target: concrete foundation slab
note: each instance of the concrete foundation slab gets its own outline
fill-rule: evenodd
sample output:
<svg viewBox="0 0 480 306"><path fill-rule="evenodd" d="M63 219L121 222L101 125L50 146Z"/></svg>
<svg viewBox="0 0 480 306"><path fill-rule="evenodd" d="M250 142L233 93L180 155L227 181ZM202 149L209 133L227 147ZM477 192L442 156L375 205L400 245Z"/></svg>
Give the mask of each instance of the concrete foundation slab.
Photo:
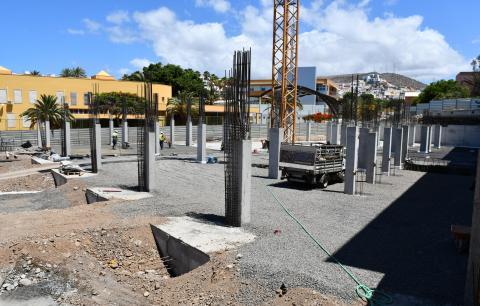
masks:
<svg viewBox="0 0 480 306"><path fill-rule="evenodd" d="M106 201L117 199L121 200L132 201L152 197L151 193L145 192L137 192L135 191L116 188L102 187L90 187L92 188L87 188L86 193L87 203L89 204L97 202Z"/></svg>
<svg viewBox="0 0 480 306"><path fill-rule="evenodd" d="M72 180L85 179L90 178L97 175L96 173L86 172L82 172L82 174L80 175L66 175L62 173L61 173L59 169L52 169L50 170L54 179L55 185L57 187L61 186Z"/></svg>
<svg viewBox="0 0 480 306"><path fill-rule="evenodd" d="M345 170L344 189L344 193L347 194L354 195L356 190L356 175L358 159L359 130L358 127L347 127L347 140L346 157Z"/></svg>

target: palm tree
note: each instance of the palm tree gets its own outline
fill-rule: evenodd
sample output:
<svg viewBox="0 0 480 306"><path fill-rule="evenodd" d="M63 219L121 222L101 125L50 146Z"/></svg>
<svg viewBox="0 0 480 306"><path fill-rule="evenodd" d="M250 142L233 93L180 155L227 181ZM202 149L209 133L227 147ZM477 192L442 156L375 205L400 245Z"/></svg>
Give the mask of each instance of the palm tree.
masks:
<svg viewBox="0 0 480 306"><path fill-rule="evenodd" d="M196 104L199 102L193 99L192 93L186 93L180 92L178 97L169 98L167 101L166 109L168 116L173 116L182 123L186 122L187 116L187 99L190 99L192 102L191 109L191 113L192 117L198 113L198 109Z"/></svg>
<svg viewBox="0 0 480 306"><path fill-rule="evenodd" d="M57 103L57 99L55 96L42 94L39 100L37 100L33 107L30 108L23 112L20 116L28 118L31 122L31 129L37 123L44 122L48 120L54 128L56 127L60 127L62 122L63 122L64 114L68 120L73 121L74 118L69 109L63 107Z"/></svg>
<svg viewBox="0 0 480 306"><path fill-rule="evenodd" d="M76 66L78 67L68 68L63 68L60 74L61 77L65 77L82 78L87 78L85 70L83 68Z"/></svg>
<svg viewBox="0 0 480 306"><path fill-rule="evenodd" d="M41 74L38 70L34 70L30 72L30 75L36 76L40 76Z"/></svg>
<svg viewBox="0 0 480 306"><path fill-rule="evenodd" d="M132 81L145 82L146 80L146 78L143 72L139 71L136 71L129 75L125 74L122 78L124 80Z"/></svg>

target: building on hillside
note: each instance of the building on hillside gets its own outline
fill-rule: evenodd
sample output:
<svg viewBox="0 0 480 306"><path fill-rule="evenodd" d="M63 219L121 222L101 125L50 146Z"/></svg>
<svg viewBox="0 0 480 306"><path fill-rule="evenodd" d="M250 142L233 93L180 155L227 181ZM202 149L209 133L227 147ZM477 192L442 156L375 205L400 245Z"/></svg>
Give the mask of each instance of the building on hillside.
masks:
<svg viewBox="0 0 480 306"><path fill-rule="evenodd" d="M298 86L302 86L314 90L331 97L338 98L338 86L329 79L316 76L316 67L298 67ZM270 111L269 97L262 96L266 92L271 91L272 80L268 79L258 79L254 80L251 80L250 87L251 105L258 105L259 109L261 113L260 122L265 124L269 119L269 109ZM314 95L306 95L298 98L298 100L304 109L297 109L297 119L301 119L302 116L319 112L325 112L329 110L326 103Z"/></svg>
<svg viewBox="0 0 480 306"><path fill-rule="evenodd" d="M473 90L474 84L474 80L476 76L479 80L480 78L480 72L476 72L470 71L472 72L459 72L456 76L456 81L460 84L468 88L470 92Z"/></svg>
<svg viewBox="0 0 480 306"><path fill-rule="evenodd" d="M98 85L99 93L112 92L120 92L136 94L140 94L143 86L143 82L137 82L117 80L105 71L101 71L90 78L69 78L31 75L27 74L15 74L10 70L0 66L0 130L29 130L31 124L27 119L20 116L24 111L33 106L35 102L43 94L53 95L57 97L57 101L65 101L75 118L74 127L87 127L88 109L87 99L88 93L93 91L93 85ZM168 99L172 97L172 89L170 85L152 84L153 93L158 95L159 109L159 121L161 125L166 125L166 109ZM222 124L224 105L206 105L206 118L208 124ZM251 111L252 122L256 123L260 117L258 107L252 106ZM131 126L139 124L142 119L129 114L128 119ZM109 115L101 113L100 118L101 126L108 126Z"/></svg>

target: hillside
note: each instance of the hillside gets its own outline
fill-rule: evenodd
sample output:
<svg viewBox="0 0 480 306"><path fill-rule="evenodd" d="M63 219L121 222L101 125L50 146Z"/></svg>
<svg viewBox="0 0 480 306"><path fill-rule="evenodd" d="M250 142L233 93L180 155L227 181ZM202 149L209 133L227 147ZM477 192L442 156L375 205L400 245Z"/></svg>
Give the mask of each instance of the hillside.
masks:
<svg viewBox="0 0 480 306"><path fill-rule="evenodd" d="M409 87L416 90L423 90L427 85L423 83L409 77L400 74L392 73L379 73L380 77L385 80L389 83L395 86L404 87ZM350 74L346 74L342 75L338 75L326 76L334 82L338 84L345 83L350 83L352 75ZM374 73L373 71L368 73L360 73L359 75L360 79L362 79L369 74Z"/></svg>

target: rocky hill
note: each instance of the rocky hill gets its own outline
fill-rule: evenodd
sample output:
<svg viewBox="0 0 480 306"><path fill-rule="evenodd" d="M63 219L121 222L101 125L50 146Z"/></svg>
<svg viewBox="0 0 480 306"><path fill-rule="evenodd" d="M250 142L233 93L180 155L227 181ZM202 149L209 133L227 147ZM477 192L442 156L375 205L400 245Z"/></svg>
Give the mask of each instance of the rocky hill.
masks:
<svg viewBox="0 0 480 306"><path fill-rule="evenodd" d="M392 73L379 73L380 77L385 80L389 83L395 86L402 87L407 87L411 88L415 90L423 90L427 85L423 83L409 77L400 74ZM334 82L338 84L345 83L350 83L352 75L350 74L346 74L342 75L338 75L326 76ZM360 73L358 78L362 79L366 77L366 76L376 72L370 72L368 73Z"/></svg>

